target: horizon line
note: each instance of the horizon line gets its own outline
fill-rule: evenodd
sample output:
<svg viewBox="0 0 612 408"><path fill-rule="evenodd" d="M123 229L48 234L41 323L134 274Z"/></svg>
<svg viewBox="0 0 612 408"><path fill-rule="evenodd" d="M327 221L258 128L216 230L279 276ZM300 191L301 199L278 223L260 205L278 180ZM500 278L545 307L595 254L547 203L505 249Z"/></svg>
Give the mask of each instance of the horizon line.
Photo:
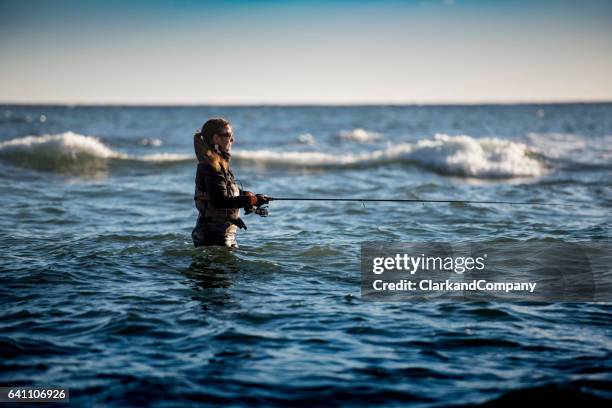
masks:
<svg viewBox="0 0 612 408"><path fill-rule="evenodd" d="M234 102L122 102L113 101L109 102L30 102L0 101L0 106L72 106L95 107L199 107L207 106L224 107L309 107L325 106L334 107L385 106L471 106L494 105L558 105L581 104L603 104L612 103L612 98L608 99L575 99L553 100L518 100L514 101L502 100L462 101L434 101L420 102L416 101L394 102L386 101L358 102L351 103L347 102L259 102L248 103Z"/></svg>

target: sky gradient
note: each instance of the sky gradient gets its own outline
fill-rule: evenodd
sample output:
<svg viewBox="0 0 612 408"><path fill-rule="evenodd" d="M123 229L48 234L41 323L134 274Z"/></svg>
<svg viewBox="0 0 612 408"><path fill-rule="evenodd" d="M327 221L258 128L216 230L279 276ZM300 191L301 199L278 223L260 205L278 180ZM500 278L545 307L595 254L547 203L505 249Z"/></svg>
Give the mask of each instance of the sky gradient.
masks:
<svg viewBox="0 0 612 408"><path fill-rule="evenodd" d="M612 1L502 1L454 0L436 1L214 1L64 1L0 1L0 102L40 103L213 104L274 104L311 103L334 104L385 103L450 103L586 101L612 100Z"/></svg>

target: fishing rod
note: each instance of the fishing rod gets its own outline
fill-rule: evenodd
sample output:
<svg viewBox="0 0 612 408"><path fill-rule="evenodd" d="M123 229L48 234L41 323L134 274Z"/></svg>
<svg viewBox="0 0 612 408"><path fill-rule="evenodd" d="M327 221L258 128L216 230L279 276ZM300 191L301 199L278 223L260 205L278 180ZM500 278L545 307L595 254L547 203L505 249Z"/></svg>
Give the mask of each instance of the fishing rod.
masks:
<svg viewBox="0 0 612 408"><path fill-rule="evenodd" d="M558 206L575 207L577 206L572 204L552 203L515 202L507 201L488 201L466 200L446 200L424 199L385 199L363 198L314 198L292 197L271 197L265 196L271 201L319 201L364 202L393 202L416 203L440 203L463 204L492 204L515 205L528 205L551 206Z"/></svg>
<svg viewBox="0 0 612 408"><path fill-rule="evenodd" d="M508 201L482 200L447 200L425 199L386 199L364 198L337 198L333 197L319 198L293 197L272 197L265 195L261 195L267 199L268 203L272 201L308 201L347 202L361 202L365 206L365 202L388 202L411 203L439 203L462 204L491 204L514 205L549 206L577 207L573 204L551 203L516 202ZM247 210L245 214L253 212L263 217L268 217L268 209L265 204L258 207L254 207Z"/></svg>

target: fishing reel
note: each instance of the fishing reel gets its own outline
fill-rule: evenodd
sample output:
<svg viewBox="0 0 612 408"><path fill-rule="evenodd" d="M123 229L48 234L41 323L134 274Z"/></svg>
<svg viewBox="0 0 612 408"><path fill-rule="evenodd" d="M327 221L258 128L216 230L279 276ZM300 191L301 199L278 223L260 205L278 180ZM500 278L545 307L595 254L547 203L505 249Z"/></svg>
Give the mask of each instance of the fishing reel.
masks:
<svg viewBox="0 0 612 408"><path fill-rule="evenodd" d="M244 209L246 210L245 211L245 215L249 214L254 213L262 217L266 217L269 215L268 208L268 207L263 205L259 207L252 206L254 207Z"/></svg>
<svg viewBox="0 0 612 408"><path fill-rule="evenodd" d="M266 217L269 215L268 208L267 206L260 206L262 207L257 207L254 211L254 213L262 217Z"/></svg>
<svg viewBox="0 0 612 408"><path fill-rule="evenodd" d="M273 200L273 198L265 195L257 195L258 198L262 198L264 199L262 203L258 206L254 206L245 209L245 215L247 215L254 212L256 214L262 217L267 217L269 214L268 210L268 206L269 202Z"/></svg>

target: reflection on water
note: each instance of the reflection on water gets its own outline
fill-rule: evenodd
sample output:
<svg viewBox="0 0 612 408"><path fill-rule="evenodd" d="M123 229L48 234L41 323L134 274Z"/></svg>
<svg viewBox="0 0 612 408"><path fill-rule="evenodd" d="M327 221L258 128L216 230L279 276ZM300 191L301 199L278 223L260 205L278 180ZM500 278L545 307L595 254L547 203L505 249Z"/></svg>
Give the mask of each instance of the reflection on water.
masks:
<svg viewBox="0 0 612 408"><path fill-rule="evenodd" d="M240 272L240 260L235 257L234 249L223 247L208 247L193 255L191 264L184 270L183 274L187 277L190 284L198 293L192 299L201 301L204 310L208 310L208 304L221 305L229 301L231 295L229 291L224 289L230 288L233 284L237 273Z"/></svg>
<svg viewBox="0 0 612 408"><path fill-rule="evenodd" d="M240 271L240 260L236 258L233 253L233 249L224 247L210 247L192 256L192 262L184 272L189 278L198 282L198 287L207 288L230 287L231 283L231 275Z"/></svg>

